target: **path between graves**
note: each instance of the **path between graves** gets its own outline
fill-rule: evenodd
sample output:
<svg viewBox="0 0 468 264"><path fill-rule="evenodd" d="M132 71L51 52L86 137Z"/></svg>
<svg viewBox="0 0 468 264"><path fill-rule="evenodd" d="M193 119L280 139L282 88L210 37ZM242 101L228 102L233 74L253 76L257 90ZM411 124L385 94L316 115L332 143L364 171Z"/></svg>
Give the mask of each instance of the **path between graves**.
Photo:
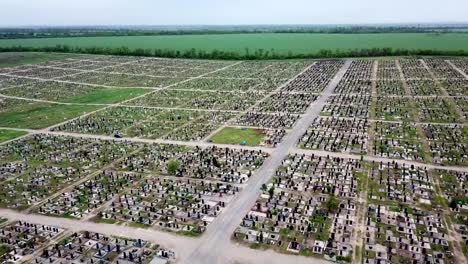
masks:
<svg viewBox="0 0 468 264"><path fill-rule="evenodd" d="M289 133L277 147L256 174L250 180L247 187L229 204L225 211L210 224L200 240L194 251L190 254L188 259L180 259L182 263L229 263L229 246L231 243L231 236L245 215L250 209L257 199L261 185L269 181L288 154L308 128L315 118L319 115L322 108L349 67L352 62L348 60L331 81L325 89L320 97L309 107L304 116L300 119ZM257 256L257 252L252 253Z"/></svg>

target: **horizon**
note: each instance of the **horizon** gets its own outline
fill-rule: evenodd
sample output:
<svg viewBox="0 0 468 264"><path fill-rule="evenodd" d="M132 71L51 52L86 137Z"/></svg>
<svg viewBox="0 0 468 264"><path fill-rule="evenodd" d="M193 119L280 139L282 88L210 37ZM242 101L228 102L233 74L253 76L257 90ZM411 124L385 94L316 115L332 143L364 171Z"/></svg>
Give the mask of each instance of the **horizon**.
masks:
<svg viewBox="0 0 468 264"><path fill-rule="evenodd" d="M218 1L208 0L202 0L195 2L180 0L169 2L142 0L130 2L126 0L103 0L96 2L90 0L72 1L45 0L32 2L28 0L4 0L1 8L5 11L0 18L0 27L25 27L40 26L44 27L77 26L119 26L123 25L132 26L152 25L167 26L186 25L203 26L210 26L223 25L227 26L244 25L352 25L375 24L417 24L468 23L465 10L468 10L468 2L460 0L446 0L442 6L437 0L416 0L409 2L402 0L397 0L385 3L375 3L369 0L357 0L342 2L338 0L331 0L324 2L301 0L292 0L287 3L277 0L240 0L235 3L225 0Z"/></svg>

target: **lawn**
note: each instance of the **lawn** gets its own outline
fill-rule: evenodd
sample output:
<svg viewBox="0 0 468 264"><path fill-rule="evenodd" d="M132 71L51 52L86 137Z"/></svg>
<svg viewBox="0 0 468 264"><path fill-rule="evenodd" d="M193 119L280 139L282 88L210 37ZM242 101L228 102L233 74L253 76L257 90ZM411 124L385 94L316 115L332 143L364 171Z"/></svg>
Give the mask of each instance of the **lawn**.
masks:
<svg viewBox="0 0 468 264"><path fill-rule="evenodd" d="M78 55L70 54L49 53L33 52L8 52L6 53L0 53L0 67L9 67L21 65L26 64L36 64L46 62L52 60L59 60L64 59L70 57L75 57Z"/></svg>
<svg viewBox="0 0 468 264"><path fill-rule="evenodd" d="M151 91L147 89L127 88L102 88L104 89L95 90L83 95L71 97L64 102L77 103L93 103L106 104L117 103L131 98L136 97L145 93L149 92Z"/></svg>
<svg viewBox="0 0 468 264"><path fill-rule="evenodd" d="M252 52L257 49L269 50L274 49L276 53L286 54L290 52L294 54L305 53L315 53L322 49L335 50L346 50L366 48L383 48L388 47L396 49L427 49L452 51L468 49L468 34L460 33L389 33L367 34L343 34L271 33L263 33L261 34L238 34L159 36L132 36L98 37L51 38L31 39L6 39L0 40L0 47L22 46L27 47L53 47L59 44L74 47L107 47L114 48L127 47L134 50L138 48L147 49L163 49L185 51L193 48L209 52L214 50L235 51L244 54L247 48Z"/></svg>
<svg viewBox="0 0 468 264"><path fill-rule="evenodd" d="M263 140L265 136L264 131L259 129L241 128L233 128L229 127L223 129L212 137L211 140L213 143L222 144L240 144L245 140L247 146L256 146L260 144Z"/></svg>
<svg viewBox="0 0 468 264"><path fill-rule="evenodd" d="M8 130L4 129L0 129L0 142L2 142L10 140L23 135L27 134L27 133L22 131Z"/></svg>
<svg viewBox="0 0 468 264"><path fill-rule="evenodd" d="M25 104L14 107L4 112L0 113L0 127L28 128L33 129L38 129L45 128L58 123L65 121L83 114L86 112L90 112L103 107L101 106L91 106L69 105L59 105L39 103L33 103L31 104Z"/></svg>

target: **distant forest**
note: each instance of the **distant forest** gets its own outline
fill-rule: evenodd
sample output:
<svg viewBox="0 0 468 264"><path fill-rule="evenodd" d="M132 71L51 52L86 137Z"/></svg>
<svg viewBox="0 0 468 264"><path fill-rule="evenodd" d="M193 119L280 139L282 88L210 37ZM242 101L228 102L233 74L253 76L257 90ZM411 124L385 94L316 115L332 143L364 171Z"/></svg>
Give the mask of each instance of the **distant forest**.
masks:
<svg viewBox="0 0 468 264"><path fill-rule="evenodd" d="M468 25L464 24L450 25L417 25L361 26L356 25L328 26L239 26L209 26L205 27L201 26L159 27L103 27L99 26L93 27L45 27L23 28L0 28L0 39L44 38L84 37L126 36L151 36L174 35L192 35L215 34L241 34L278 33L319 33L342 34L390 33L468 33Z"/></svg>

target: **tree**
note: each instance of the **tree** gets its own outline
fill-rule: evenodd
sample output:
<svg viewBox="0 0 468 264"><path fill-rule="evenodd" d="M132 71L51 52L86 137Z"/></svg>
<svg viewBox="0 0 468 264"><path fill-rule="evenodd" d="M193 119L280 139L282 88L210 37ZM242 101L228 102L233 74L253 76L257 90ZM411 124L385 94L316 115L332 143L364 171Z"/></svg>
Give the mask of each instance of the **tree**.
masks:
<svg viewBox="0 0 468 264"><path fill-rule="evenodd" d="M272 198L274 194L274 187L273 186L268 190L270 197L271 198Z"/></svg>
<svg viewBox="0 0 468 264"><path fill-rule="evenodd" d="M336 198L332 195L333 196L330 196L326 203L326 207L328 210L329 211L333 211L337 209L338 207L338 202Z"/></svg>
<svg viewBox="0 0 468 264"><path fill-rule="evenodd" d="M179 169L180 167L180 162L176 160L170 160L167 165L167 170L170 174L175 175Z"/></svg>

